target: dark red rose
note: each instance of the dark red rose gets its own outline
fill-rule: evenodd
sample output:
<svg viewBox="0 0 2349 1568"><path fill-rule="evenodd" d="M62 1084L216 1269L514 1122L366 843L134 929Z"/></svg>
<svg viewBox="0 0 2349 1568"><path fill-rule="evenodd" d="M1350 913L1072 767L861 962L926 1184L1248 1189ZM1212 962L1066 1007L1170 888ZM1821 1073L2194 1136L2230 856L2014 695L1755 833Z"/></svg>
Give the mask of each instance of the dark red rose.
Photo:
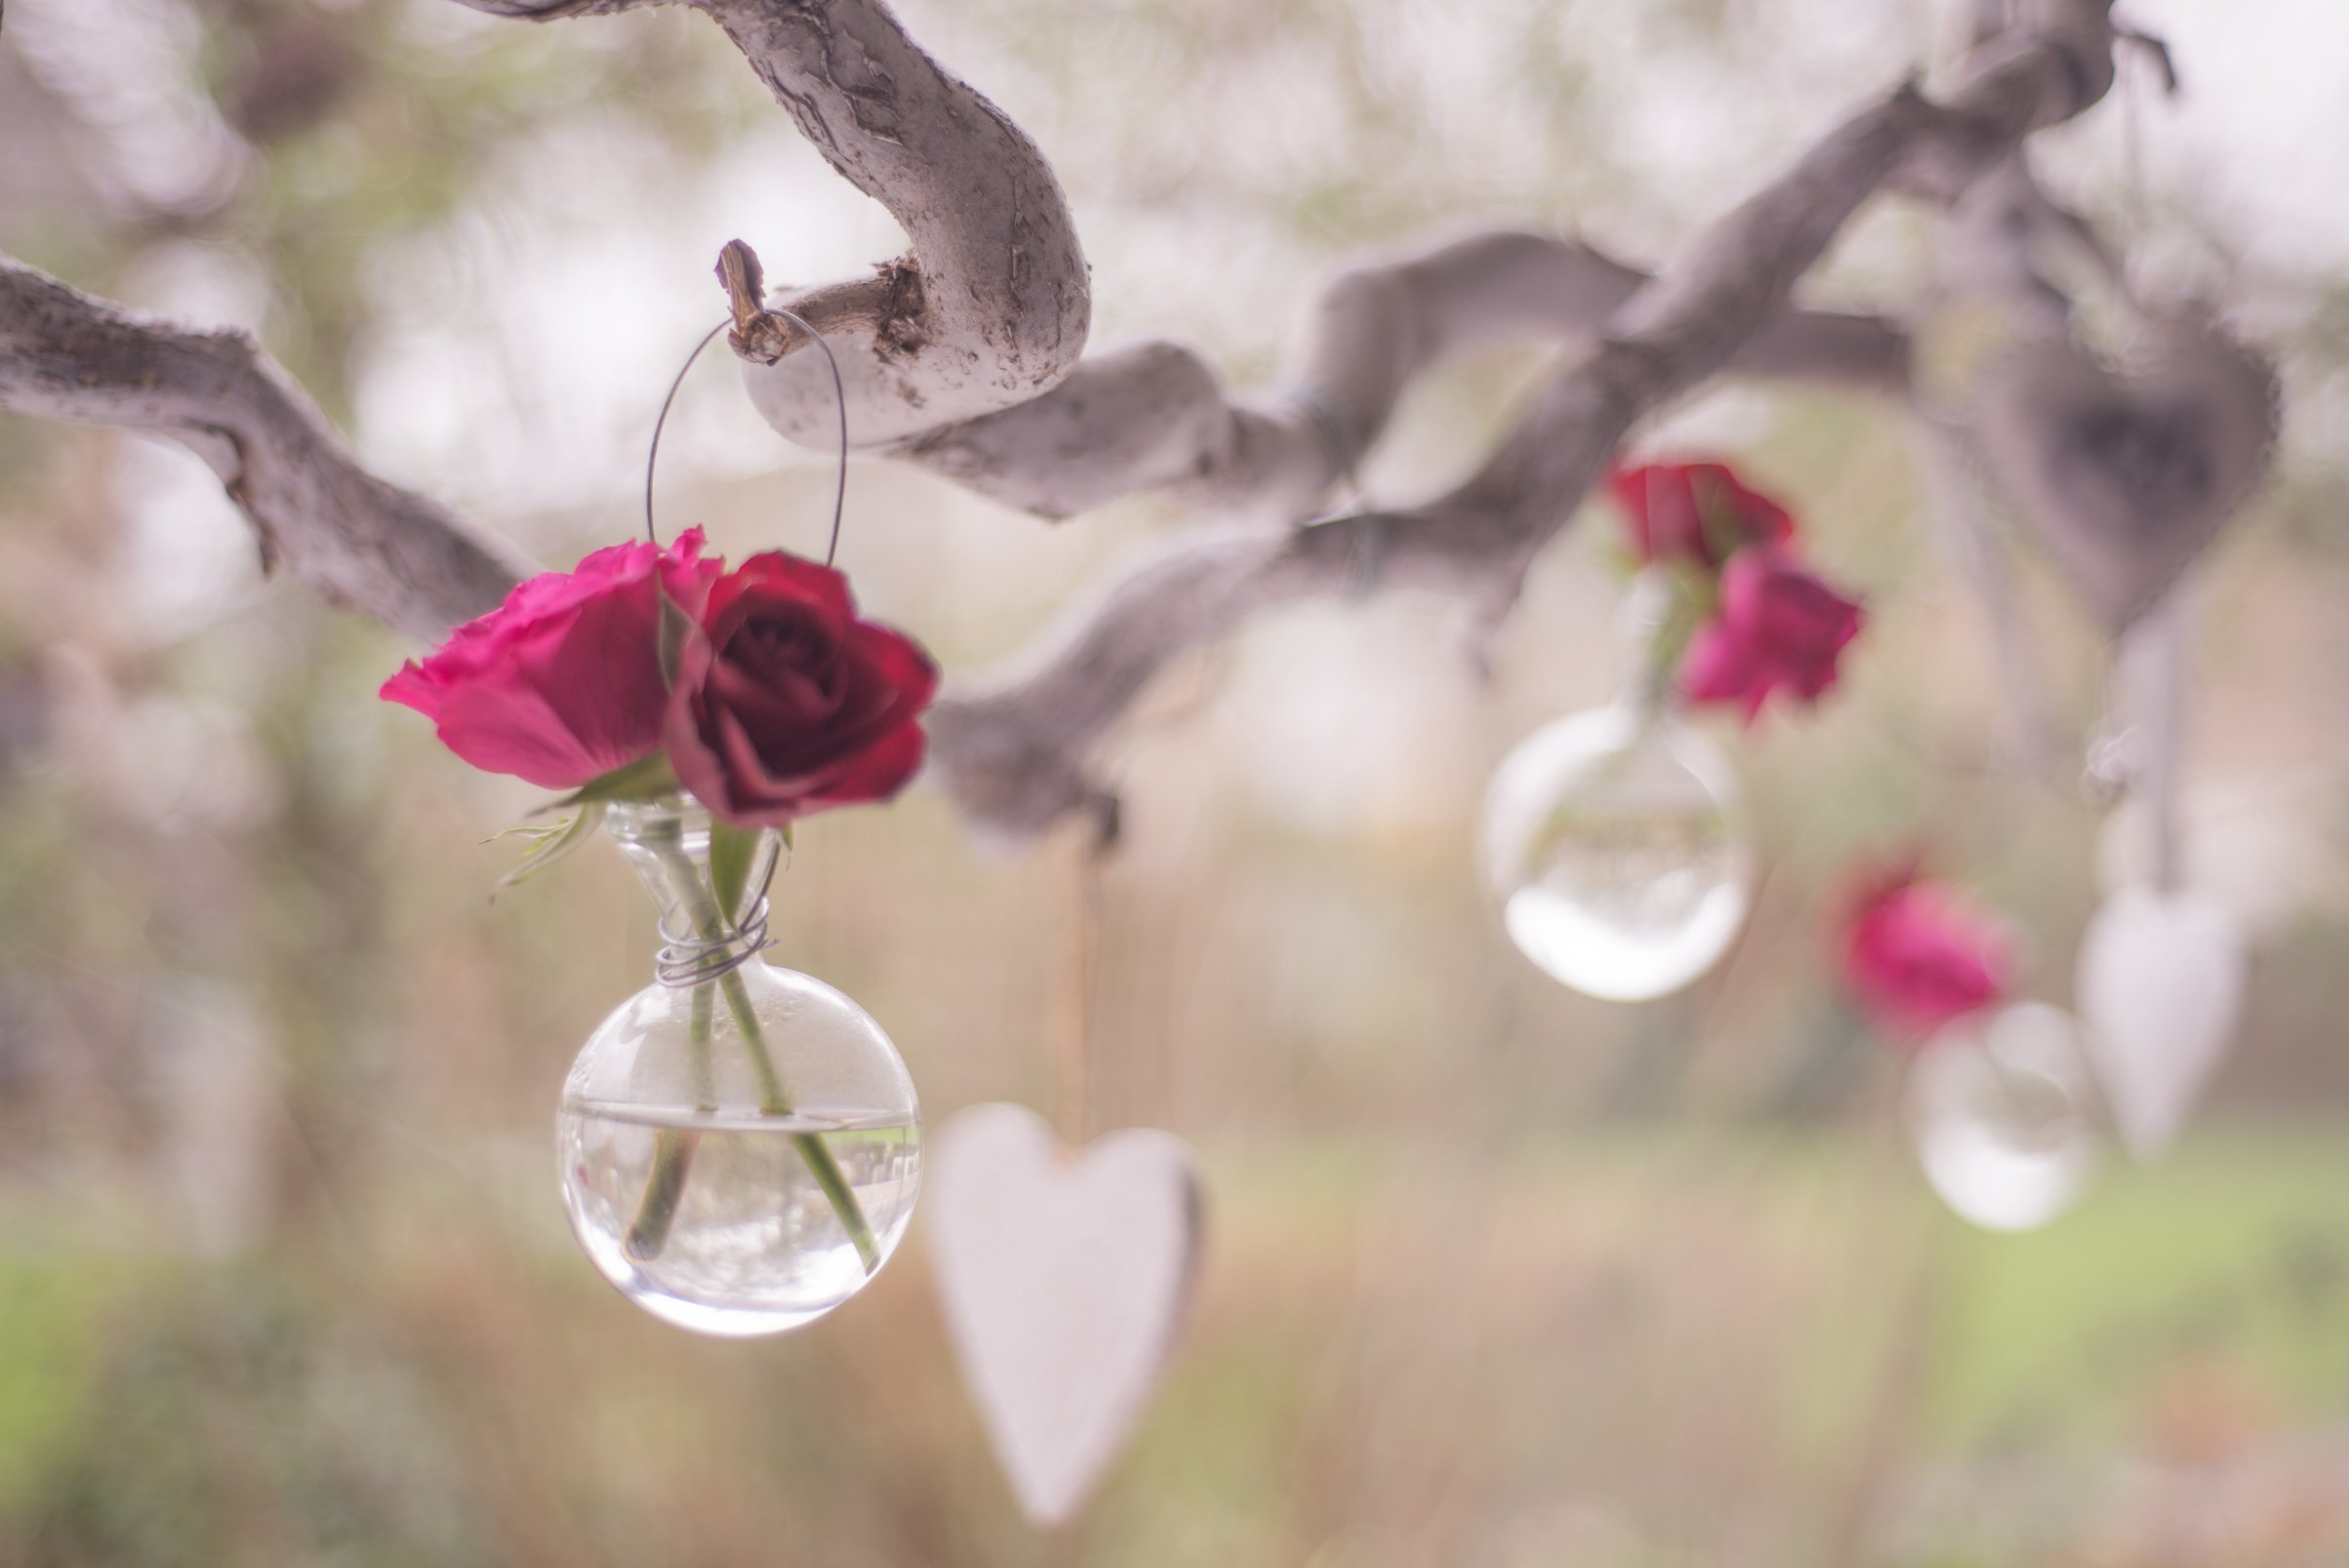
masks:
<svg viewBox="0 0 2349 1568"><path fill-rule="evenodd" d="M1677 559L1719 568L1747 543L1782 543L1794 536L1793 518L1780 504L1746 487L1726 465L1715 462L1650 464L1613 470L1607 479L1610 491L1625 512L1627 541L1635 557L1643 564Z"/></svg>
<svg viewBox="0 0 2349 1568"><path fill-rule="evenodd" d="M1996 920L1964 901L1948 885L1919 879L1913 866L1901 866L1863 883L1841 933L1842 968L1846 986L1879 1027L1905 1040L1923 1041L1957 1020L2001 1002L2008 992L2012 963L2007 935Z"/></svg>
<svg viewBox="0 0 2349 1568"><path fill-rule="evenodd" d="M1681 666L1681 691L1691 702L1741 704L1749 723L1774 692L1785 691L1803 703L1813 702L1836 683L1840 653L1859 633L1862 609L1797 563L1788 551L1773 545L1756 545L1736 552L1721 573L1720 613L1695 632Z"/></svg>
<svg viewBox="0 0 2349 1568"><path fill-rule="evenodd" d="M740 825L779 826L820 810L887 799L906 784L920 765L926 742L917 718L936 691L938 672L919 645L896 630L859 619L844 576L828 568L778 551L752 557L711 585L700 625L685 636L668 710L666 737L671 764L682 784L715 815Z"/></svg>
<svg viewBox="0 0 2349 1568"><path fill-rule="evenodd" d="M639 542L597 550L568 573L544 573L517 585L499 609L459 627L427 660L407 662L381 689L381 698L410 706L434 721L440 740L461 758L485 771L514 775L543 787L566 790L652 754L661 744L668 701L658 649L662 591L696 617L723 563L701 558L702 533L690 529L665 549Z"/></svg>

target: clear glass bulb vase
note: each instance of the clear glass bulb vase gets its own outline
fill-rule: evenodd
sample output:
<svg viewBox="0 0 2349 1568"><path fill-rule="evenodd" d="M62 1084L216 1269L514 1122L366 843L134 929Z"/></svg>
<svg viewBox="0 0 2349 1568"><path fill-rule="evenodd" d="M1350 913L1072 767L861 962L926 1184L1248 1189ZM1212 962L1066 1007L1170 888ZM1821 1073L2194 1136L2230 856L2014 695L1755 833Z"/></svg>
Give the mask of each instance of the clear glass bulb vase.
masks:
<svg viewBox="0 0 2349 1568"><path fill-rule="evenodd" d="M1615 1001L1645 1001L1678 990L1708 971L1730 946L1747 916L1751 864L1734 773L1716 745L1672 715L1672 680L1687 632L1667 612L1665 587L1651 572L1636 587L1623 621L1632 678L1614 704L1562 718L1527 736L1501 763L1487 791L1480 837L1482 868L1513 945L1554 979L1588 995Z"/></svg>
<svg viewBox="0 0 2349 1568"><path fill-rule="evenodd" d="M2049 1224L2073 1207L2094 1177L2101 1140L2087 1107L2093 1091L2078 1024L2070 1015L2049 1006L2026 1003L1958 1021L1921 1048L1909 1073L1908 1125L1922 1167L1935 1192L1961 1217L1989 1230L2025 1231Z"/></svg>
<svg viewBox="0 0 2349 1568"><path fill-rule="evenodd" d="M709 818L698 805L673 800L611 806L604 824L661 905L663 940L655 982L622 1004L594 1031L568 1073L556 1123L562 1188L573 1229L593 1265L621 1293L657 1317L694 1331L735 1338L780 1332L815 1320L859 1292L893 1252L909 1222L920 1183L921 1131L915 1088L889 1038L862 1007L822 981L766 963L766 888L781 854L773 831L725 846L749 862L713 880ZM720 886L742 887L733 908L721 907Z"/></svg>

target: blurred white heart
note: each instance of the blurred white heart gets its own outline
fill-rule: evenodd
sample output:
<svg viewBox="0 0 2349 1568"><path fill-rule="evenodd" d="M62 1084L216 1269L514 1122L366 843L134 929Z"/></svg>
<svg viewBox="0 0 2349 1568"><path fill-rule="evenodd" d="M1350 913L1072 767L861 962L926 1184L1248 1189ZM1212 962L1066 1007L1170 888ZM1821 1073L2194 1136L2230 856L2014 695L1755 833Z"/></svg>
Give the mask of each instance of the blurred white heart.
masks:
<svg viewBox="0 0 2349 1568"><path fill-rule="evenodd" d="M2240 927L2229 910L2191 889L2167 892L2140 885L2119 890L2096 911L2083 939L2076 978L2077 1006L2088 1031L2088 1048L2117 1128L2133 1155L2141 1159L2157 1156L2173 1141L2225 1053L2241 1006L2247 962Z"/></svg>
<svg viewBox="0 0 2349 1568"><path fill-rule="evenodd" d="M927 1197L930 1252L947 1321L974 1400L1023 1510L1036 1524L1060 1524L1078 1509L1134 1428L1166 1364L1191 1298L1204 1206L1195 1162L1189 1147L1170 1134L1147 1128L1115 1131L1075 1151L1065 1150L1046 1122L1022 1106L992 1104L969 1107L947 1121L934 1142Z"/></svg>

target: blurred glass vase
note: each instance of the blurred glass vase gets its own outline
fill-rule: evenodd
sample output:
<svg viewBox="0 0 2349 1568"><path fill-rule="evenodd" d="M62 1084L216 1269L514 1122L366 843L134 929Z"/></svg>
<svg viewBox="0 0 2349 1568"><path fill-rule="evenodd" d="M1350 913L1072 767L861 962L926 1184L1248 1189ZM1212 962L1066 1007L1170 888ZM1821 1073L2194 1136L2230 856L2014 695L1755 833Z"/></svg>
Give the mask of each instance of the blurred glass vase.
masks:
<svg viewBox="0 0 2349 1568"><path fill-rule="evenodd" d="M654 983L618 1007L592 1034L568 1073L556 1123L563 1195L574 1231L594 1266L628 1298L662 1320L702 1333L738 1338L780 1332L817 1319L858 1293L887 1259L906 1230L920 1184L921 1131L915 1089L891 1041L865 1010L826 983L765 963L766 889L780 857L780 835L713 827L699 805L672 800L611 806L604 824L661 904L664 941Z"/></svg>
<svg viewBox="0 0 2349 1568"><path fill-rule="evenodd" d="M1614 705L1570 715L1533 733L1503 759L1487 791L1480 833L1483 869L1511 940L1537 967L1575 990L1609 1001L1643 1001L1678 991L1709 970L1731 945L1748 911L1750 866L1734 773L1716 746L1670 715L1671 674L1686 637L1670 635L1653 590L1636 592L1626 615L1640 676Z"/></svg>
<svg viewBox="0 0 2349 1568"><path fill-rule="evenodd" d="M1923 1045L1910 1070L1909 1130L1927 1181L1951 1210L1979 1226L1997 1231L2024 1231L2046 1225L2068 1210L2086 1189L2097 1163L2100 1138L2086 1108L2090 1081L2079 1027L2069 1014L2042 1004L2024 1004L1958 1021Z"/></svg>

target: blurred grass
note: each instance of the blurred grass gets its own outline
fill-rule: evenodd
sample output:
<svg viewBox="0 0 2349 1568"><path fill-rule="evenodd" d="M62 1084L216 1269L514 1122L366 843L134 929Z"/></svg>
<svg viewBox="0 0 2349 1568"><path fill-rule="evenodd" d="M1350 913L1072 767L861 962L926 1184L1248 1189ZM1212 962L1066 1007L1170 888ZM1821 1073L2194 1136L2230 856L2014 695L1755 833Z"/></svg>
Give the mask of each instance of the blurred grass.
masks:
<svg viewBox="0 0 2349 1568"><path fill-rule="evenodd" d="M5 1217L12 1246L0 1273L0 1538L21 1562L637 1562L643 1560L1111 1564L1499 1562L1583 1541L1573 1562L1733 1561L1759 1528L1787 1547L1757 1561L1818 1562L1883 1448L1924 1472L2017 1456L2081 1476L2075 1510L2094 1512L2099 1454L2213 1454L2349 1417L2349 1145L2324 1128L2201 1136L2158 1168L2113 1167L2075 1214L2030 1237L1973 1233L1938 1213L1883 1138L1708 1135L1679 1129L1491 1147L1317 1139L1281 1148L1210 1147L1213 1239L1198 1313L1167 1387L1089 1527L1049 1549L1012 1518L954 1378L914 1255L827 1325L767 1346L695 1343L643 1322L569 1255L552 1195L466 1212L460 1174L411 1170L361 1217L375 1245L327 1229L270 1256L224 1263L90 1252L37 1207ZM1960 1537L1920 1555L1868 1561L1970 1562ZM1923 1378L1911 1402L1892 1369L1913 1350Z"/></svg>
<svg viewBox="0 0 2349 1568"><path fill-rule="evenodd" d="M2349 1138L2321 1126L2208 1132L2158 1164L2111 1169L2080 1211L2038 1232L2005 1238L1957 1227L1927 1428L1936 1448L1955 1453L1982 1451L2026 1434L2033 1442L2095 1450L2139 1432L2179 1379L2213 1371L2275 1420L2339 1421L2349 1403Z"/></svg>
<svg viewBox="0 0 2349 1568"><path fill-rule="evenodd" d="M103 1342L103 1317L110 1304L128 1295L133 1270L116 1262L96 1267L72 1254L0 1258L0 1515L19 1519L36 1504L56 1456L83 1440L93 1411L96 1375Z"/></svg>

